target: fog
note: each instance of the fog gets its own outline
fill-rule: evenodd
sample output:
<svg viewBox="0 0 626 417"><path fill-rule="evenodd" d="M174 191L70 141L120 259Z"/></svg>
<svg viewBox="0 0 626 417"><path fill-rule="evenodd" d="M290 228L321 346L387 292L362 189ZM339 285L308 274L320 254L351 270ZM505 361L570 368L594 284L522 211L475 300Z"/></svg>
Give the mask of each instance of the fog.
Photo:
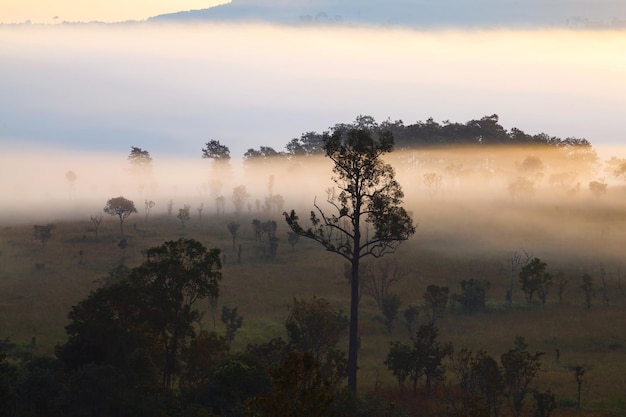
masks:
<svg viewBox="0 0 626 417"><path fill-rule="evenodd" d="M176 210L191 203L193 212L204 202L206 215L215 213L215 193L210 184L218 177L228 213L233 186L246 185L252 208L267 195L270 177L274 176L274 192L285 196L285 208L310 209L314 198L323 200L331 183L330 162L322 160L318 170L308 161L272 161L264 167L244 167L240 158L247 149L270 145L280 152L289 141L307 131L323 131L337 123L350 123L359 114L371 115L381 122L389 118L409 124L432 117L437 121L464 122L497 113L505 129L518 128L530 134L544 133L562 138L583 137L592 142L602 164L612 156L626 157L623 111L626 106L626 31L508 30L444 30L422 31L393 28L336 27L299 27L244 24L144 25L0 26L0 224L56 221L62 219L83 219L101 212L107 199L121 195L134 201L141 217L145 199L157 202L153 213L164 213L171 199ZM492 248L549 245L564 248L574 245L582 233L616 256L622 246L624 183L600 165L591 170L530 148L510 149L506 154L483 148L478 152L460 148L443 151L415 151L408 155L392 154L389 158L406 193L406 205L419 225L416 239L454 234L465 247ZM201 148L212 138L231 148L232 170L226 174L213 172L210 161L201 159ZM533 174L533 193L513 195L510 186L518 177L531 175L518 168L529 155L542 159L542 168ZM152 171L138 176L126 161L132 145L148 150L154 159ZM587 185L594 180L607 181L607 194L596 198ZM423 181L426 173L441 175L441 184L434 193ZM65 175L70 169L78 176L72 187ZM541 234L522 234L530 223ZM453 176L447 168L452 163L462 168ZM452 250L448 240L441 244Z"/></svg>

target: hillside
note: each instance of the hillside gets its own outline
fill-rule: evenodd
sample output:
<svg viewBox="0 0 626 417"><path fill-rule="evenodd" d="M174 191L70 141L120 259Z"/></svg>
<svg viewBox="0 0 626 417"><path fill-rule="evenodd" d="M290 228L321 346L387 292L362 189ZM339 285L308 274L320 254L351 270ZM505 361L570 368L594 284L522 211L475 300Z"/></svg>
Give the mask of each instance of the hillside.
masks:
<svg viewBox="0 0 626 417"><path fill-rule="evenodd" d="M270 0L235 0L229 3L205 9L184 11L156 16L149 20L154 21L183 21L200 20L223 21L257 21L288 24L305 23L340 23L407 26L412 27L443 27L447 26L476 27L491 27L506 26L529 27L574 26L582 27L599 26L623 27L625 23L620 19L626 17L626 11L623 6L617 6L613 2L606 0L591 2L538 1L534 0L524 2L484 0L469 2L462 0L416 1L399 0L385 1L374 0L364 1L347 0L343 1L317 0L284 1Z"/></svg>

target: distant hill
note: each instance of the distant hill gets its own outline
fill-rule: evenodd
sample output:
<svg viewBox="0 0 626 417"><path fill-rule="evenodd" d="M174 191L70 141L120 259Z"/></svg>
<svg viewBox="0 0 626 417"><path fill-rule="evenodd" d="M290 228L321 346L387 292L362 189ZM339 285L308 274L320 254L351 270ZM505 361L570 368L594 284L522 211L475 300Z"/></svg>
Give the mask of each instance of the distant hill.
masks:
<svg viewBox="0 0 626 417"><path fill-rule="evenodd" d="M554 27L563 26L586 27L626 27L626 10L626 2L618 2L611 0L585 0L581 1L555 0L415 0L289 0L234 0L230 3L200 10L193 10L155 16L149 21L182 21L205 20L239 22L244 21L256 21L287 24L318 23L337 23L383 25L396 25L412 27L501 27Z"/></svg>

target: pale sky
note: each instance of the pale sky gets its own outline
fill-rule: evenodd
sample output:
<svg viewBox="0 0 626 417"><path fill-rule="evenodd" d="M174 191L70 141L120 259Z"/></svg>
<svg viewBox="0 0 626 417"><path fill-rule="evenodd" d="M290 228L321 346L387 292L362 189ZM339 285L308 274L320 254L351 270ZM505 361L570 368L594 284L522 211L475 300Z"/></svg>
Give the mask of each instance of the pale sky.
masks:
<svg viewBox="0 0 626 417"><path fill-rule="evenodd" d="M29 20L33 23L43 23L48 24L66 22L87 22L91 21L114 22L133 20L143 20L156 15L187 10L202 9L229 2L228 0L109 0L105 1L99 0L0 0L0 23L21 23Z"/></svg>

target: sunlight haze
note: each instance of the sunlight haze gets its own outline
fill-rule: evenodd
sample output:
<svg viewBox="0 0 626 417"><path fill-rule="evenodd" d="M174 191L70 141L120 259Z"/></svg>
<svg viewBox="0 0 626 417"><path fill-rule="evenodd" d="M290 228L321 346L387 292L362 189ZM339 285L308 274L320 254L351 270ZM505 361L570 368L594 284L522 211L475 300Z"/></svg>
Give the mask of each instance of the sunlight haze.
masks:
<svg viewBox="0 0 626 417"><path fill-rule="evenodd" d="M0 23L19 23L27 21L34 23L40 23L83 22L97 21L104 22L116 22L132 20L143 20L156 15L184 10L202 9L229 2L226 0L110 0L105 2L93 0L0 0Z"/></svg>

